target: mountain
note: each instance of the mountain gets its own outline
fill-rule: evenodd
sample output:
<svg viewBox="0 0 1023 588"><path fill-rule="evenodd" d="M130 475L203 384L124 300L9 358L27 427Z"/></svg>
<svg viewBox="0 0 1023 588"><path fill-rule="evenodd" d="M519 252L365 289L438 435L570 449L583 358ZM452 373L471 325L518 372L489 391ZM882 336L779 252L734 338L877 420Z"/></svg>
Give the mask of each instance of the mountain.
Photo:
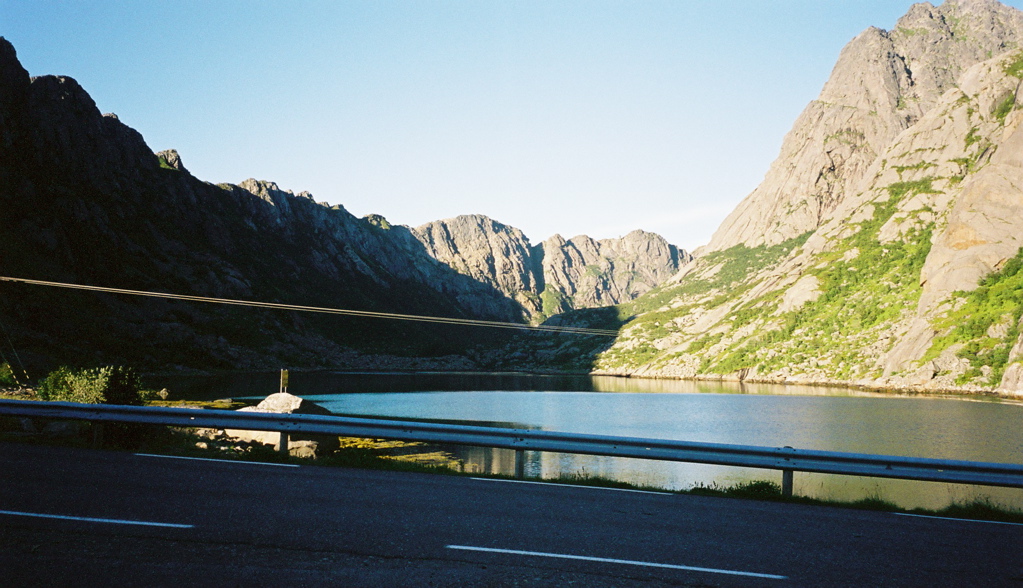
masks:
<svg viewBox="0 0 1023 588"><path fill-rule="evenodd" d="M873 165L898 135L918 122L948 90L955 88L965 69L1020 45L1023 32L1023 14L994 0L949 0L937 8L928 3L914 4L891 31L870 27L846 45L819 97L805 108L784 140L780 155L770 168L763 182L725 220L703 251L718 251L741 244L751 247L763 244L773 245L820 227L844 200L860 191Z"/></svg>
<svg viewBox="0 0 1023 588"><path fill-rule="evenodd" d="M316 202L312 195L283 190L272 182L254 180L216 185L194 178L174 149L154 154L141 135L110 114L102 115L87 92L73 79L61 76L29 77L8 40L0 40L0 276L230 299L251 300L368 311L509 322L539 321L562 309L628 300L675 272L684 255L655 235L637 233L620 240L594 241L584 238L586 255L557 262L563 270L556 281L545 281L542 253L517 230L481 217L463 217L414 229L392 225L377 215L359 219L341 207ZM260 368L288 366L377 369L438 368L475 369L483 350L502 344L512 335L500 330L256 309L78 291L0 282L0 324L5 331L4 360L15 352L30 365L125 363L144 368ZM540 313L548 282L562 302L546 315ZM596 276L578 275L571 264L578 262L594 266ZM659 254L647 265L643 252Z"/></svg>
<svg viewBox="0 0 1023 588"><path fill-rule="evenodd" d="M430 255L461 273L497 289L519 304L534 323L571 310L610 306L632 300L677 273L680 267L692 259L691 255L668 243L662 236L638 230L620 238L596 240L584 235L566 240L558 234L533 247L521 231L480 215L467 215L433 222L412 229L412 233L423 245Z"/></svg>
<svg viewBox="0 0 1023 588"><path fill-rule="evenodd" d="M281 191L274 183L248 180L238 185L213 185L191 176L175 152L153 153L140 134L110 115L101 115L88 93L71 78L55 76L28 77L9 42L0 40L0 275L142 290L387 312L508 321L521 321L521 310L500 292L460 274L433 259L405 228L384 229L339 207L315 202L310 194ZM377 352L413 356L460 352L483 337L434 325L267 311L52 289L7 283L0 284L0 317L20 354L36 364L128 362L143 367L185 366L210 368L294 365L348 365L360 355Z"/></svg>
<svg viewBox="0 0 1023 588"><path fill-rule="evenodd" d="M707 246L672 279L617 311L622 336L607 350L596 349L593 365L597 373L838 384L874 387L1023 394L1023 129L1023 50L1023 13L992 0L949 0L938 7L916 3L890 32L872 27L846 45L820 95L798 118L761 185L726 219Z"/></svg>

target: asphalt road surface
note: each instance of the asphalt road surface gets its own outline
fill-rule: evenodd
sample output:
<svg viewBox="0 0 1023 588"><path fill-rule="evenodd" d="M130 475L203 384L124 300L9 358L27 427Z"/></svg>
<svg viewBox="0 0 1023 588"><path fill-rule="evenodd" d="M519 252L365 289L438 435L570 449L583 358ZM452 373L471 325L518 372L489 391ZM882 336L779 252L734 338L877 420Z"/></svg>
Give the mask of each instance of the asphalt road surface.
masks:
<svg viewBox="0 0 1023 588"><path fill-rule="evenodd" d="M609 586L1023 586L1023 525L960 521L820 507L391 472L238 463L161 457L106 451L0 444L0 585L5 586Z"/></svg>

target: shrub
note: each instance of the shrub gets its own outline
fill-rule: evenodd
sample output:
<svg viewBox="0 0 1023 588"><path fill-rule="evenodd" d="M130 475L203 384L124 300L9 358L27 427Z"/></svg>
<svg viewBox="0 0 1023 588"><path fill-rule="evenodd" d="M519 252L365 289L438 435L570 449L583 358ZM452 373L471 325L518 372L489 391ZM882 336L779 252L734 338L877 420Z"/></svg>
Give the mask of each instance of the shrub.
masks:
<svg viewBox="0 0 1023 588"><path fill-rule="evenodd" d="M1006 75L1019 78L1023 78L1023 53L1020 53L1013 57L1013 60L1008 62L1004 65L1003 70Z"/></svg>
<svg viewBox="0 0 1023 588"><path fill-rule="evenodd" d="M141 404L140 380L132 368L120 366L109 366L98 368L77 370L64 366L47 375L41 384L38 393L42 400L108 404L135 405Z"/></svg>
<svg viewBox="0 0 1023 588"><path fill-rule="evenodd" d="M1007 96L996 108L992 113L995 118L1004 122L1007 115L1013 110L1015 104L1016 96L1014 93Z"/></svg>

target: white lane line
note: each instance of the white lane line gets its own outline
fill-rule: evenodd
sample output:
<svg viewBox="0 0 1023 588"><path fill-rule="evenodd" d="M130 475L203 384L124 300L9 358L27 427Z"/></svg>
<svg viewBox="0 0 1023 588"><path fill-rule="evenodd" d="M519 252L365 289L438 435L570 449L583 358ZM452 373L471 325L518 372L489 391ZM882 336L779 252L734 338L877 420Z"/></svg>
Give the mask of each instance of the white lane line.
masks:
<svg viewBox="0 0 1023 588"><path fill-rule="evenodd" d="M150 526L176 528L194 528L192 525L138 521L68 516L48 514L0 510L0 515L22 516L27 517L44 518L87 522L129 525Z"/></svg>
<svg viewBox="0 0 1023 588"><path fill-rule="evenodd" d="M783 580L788 577L778 575L738 571L649 562L562 554L479 547L448 545L447 549L530 556L609 563L700 572Z"/></svg>
<svg viewBox="0 0 1023 588"><path fill-rule="evenodd" d="M294 464L285 464L265 462L255 462L236 460L231 460L208 458L191 457L181 456L164 455L136 453L135 456L174 459L190 460L207 461L223 463L250 465L259 465L285 467L289 467L296 468L301 466Z"/></svg>
<svg viewBox="0 0 1023 588"><path fill-rule="evenodd" d="M978 523L995 524L1019 526L1023 526L1023 523L1019 523L998 521L994 521L975 519L956 518L952 517L945 517L907 513L892 513L900 516L904 516L922 518L943 520L963 522Z"/></svg>
<svg viewBox="0 0 1023 588"><path fill-rule="evenodd" d="M512 480L496 478L470 478L473 480L482 481L527 484L545 485L563 487L604 490L663 495L674 495L669 492L662 492L632 489L591 486L567 483L546 482L521 480Z"/></svg>

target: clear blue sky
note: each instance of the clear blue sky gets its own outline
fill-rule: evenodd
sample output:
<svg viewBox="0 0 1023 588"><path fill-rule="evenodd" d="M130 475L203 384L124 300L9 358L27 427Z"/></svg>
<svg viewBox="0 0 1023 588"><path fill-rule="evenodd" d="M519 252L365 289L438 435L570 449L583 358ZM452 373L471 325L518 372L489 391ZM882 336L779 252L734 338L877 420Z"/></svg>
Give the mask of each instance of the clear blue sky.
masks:
<svg viewBox="0 0 1023 588"><path fill-rule="evenodd" d="M100 108L140 131L154 150L177 148L191 173L207 181L236 183L250 177L275 181L284 189L311 191L317 200L342 205L357 215L380 213L394 223L412 225L468 213L482 213L521 229L536 243L554 234L614 237L638 228L660 233L689 250L706 242L725 215L759 183L797 115L820 92L843 45L869 25L890 29L912 3L895 0L455 1L205 1L136 2L0 0L0 34L11 41L31 75L56 74L74 76L91 94Z"/></svg>

